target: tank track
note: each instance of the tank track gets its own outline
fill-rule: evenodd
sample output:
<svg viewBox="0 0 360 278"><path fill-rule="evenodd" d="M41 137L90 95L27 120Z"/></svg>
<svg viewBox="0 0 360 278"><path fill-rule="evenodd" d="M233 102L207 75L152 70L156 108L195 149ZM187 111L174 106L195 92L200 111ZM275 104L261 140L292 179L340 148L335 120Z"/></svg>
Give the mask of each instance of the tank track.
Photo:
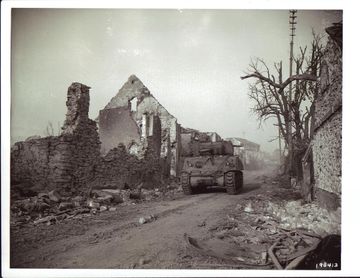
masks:
<svg viewBox="0 0 360 278"><path fill-rule="evenodd" d="M182 173L181 176L181 183L183 191L185 195L192 195L194 192L193 188L191 186L190 181L189 174L185 173Z"/></svg>
<svg viewBox="0 0 360 278"><path fill-rule="evenodd" d="M240 171L230 171L226 173L225 173L224 177L225 181L225 187L228 194L233 195L238 194L241 190L243 186L243 173Z"/></svg>

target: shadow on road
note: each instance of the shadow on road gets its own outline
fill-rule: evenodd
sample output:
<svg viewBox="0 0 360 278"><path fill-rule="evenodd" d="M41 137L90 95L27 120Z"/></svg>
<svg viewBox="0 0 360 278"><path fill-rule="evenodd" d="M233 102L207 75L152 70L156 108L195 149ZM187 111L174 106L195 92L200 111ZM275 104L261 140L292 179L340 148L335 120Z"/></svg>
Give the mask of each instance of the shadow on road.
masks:
<svg viewBox="0 0 360 278"><path fill-rule="evenodd" d="M206 188L200 188L196 189L195 194L201 194L218 193L226 193L226 189L221 187L208 187Z"/></svg>
<svg viewBox="0 0 360 278"><path fill-rule="evenodd" d="M200 188L195 191L195 194L201 194L218 193L227 193L225 188L221 187L217 187L213 186L215 187ZM240 193L241 194L247 193L260 188L262 186L258 184L246 184L248 185L244 185L244 186Z"/></svg>
<svg viewBox="0 0 360 278"><path fill-rule="evenodd" d="M246 184L248 185L244 185L243 190L242 188L241 194L247 193L260 188L262 186L258 184Z"/></svg>

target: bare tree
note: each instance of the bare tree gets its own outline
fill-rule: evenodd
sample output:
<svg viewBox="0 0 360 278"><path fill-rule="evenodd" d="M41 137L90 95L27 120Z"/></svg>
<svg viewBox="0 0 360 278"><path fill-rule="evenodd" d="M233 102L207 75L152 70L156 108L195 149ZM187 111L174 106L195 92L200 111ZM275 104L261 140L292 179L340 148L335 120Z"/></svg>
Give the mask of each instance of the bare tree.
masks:
<svg viewBox="0 0 360 278"><path fill-rule="evenodd" d="M283 80L283 69L282 62L274 63L274 73L271 72L264 60L258 58L251 62L247 74L240 79L247 79L252 78L256 80L249 85L249 97L254 103L252 110L258 117L260 123L270 118L275 118L280 131L280 135L283 139L288 150L289 158L287 172L292 175L302 178L301 163L301 155L306 149L312 136L311 131L314 112L314 100L318 87L317 77L319 76L320 62L323 48L321 44L321 38L315 35L308 54L307 47L299 49L300 54L294 58L296 68L295 74ZM293 81L295 83L290 94L289 86Z"/></svg>

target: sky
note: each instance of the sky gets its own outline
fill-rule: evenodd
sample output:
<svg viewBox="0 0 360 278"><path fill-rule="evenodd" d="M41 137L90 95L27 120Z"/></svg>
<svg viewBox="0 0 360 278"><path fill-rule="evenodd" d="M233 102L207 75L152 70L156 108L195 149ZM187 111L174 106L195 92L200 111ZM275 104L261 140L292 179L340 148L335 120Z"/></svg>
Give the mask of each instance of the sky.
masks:
<svg viewBox="0 0 360 278"><path fill-rule="evenodd" d="M67 9L13 9L12 22L11 75L11 143L36 135L46 136L46 128L51 122L56 133L65 120L67 87L73 82L81 82L91 87L89 117L94 119L132 74L136 75L167 110L176 117L182 126L207 131L215 131L222 137L242 137L260 144L262 150L270 152L278 147L278 141L269 142L279 133L271 120L260 126L256 116L251 113L252 104L247 95L250 80L241 80L240 76L244 75L252 58L263 58L270 67L276 62L282 61L287 67L289 56L289 31L288 10L185 10ZM343 18L340 11L324 11L298 10L295 43L295 55L299 46L309 45L312 39L312 30L325 36L324 29Z"/></svg>

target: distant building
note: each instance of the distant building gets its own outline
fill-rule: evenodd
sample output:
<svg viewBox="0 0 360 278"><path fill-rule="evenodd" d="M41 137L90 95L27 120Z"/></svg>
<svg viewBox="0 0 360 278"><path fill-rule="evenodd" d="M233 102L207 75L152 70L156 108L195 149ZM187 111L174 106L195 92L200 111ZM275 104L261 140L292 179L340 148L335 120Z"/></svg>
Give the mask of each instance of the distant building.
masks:
<svg viewBox="0 0 360 278"><path fill-rule="evenodd" d="M263 162L263 154L260 150L260 145L256 143L249 141L249 140L237 137L233 137L231 138L225 138L233 144L234 150L234 155L237 155L242 161L245 167L245 169L256 169L260 168Z"/></svg>

